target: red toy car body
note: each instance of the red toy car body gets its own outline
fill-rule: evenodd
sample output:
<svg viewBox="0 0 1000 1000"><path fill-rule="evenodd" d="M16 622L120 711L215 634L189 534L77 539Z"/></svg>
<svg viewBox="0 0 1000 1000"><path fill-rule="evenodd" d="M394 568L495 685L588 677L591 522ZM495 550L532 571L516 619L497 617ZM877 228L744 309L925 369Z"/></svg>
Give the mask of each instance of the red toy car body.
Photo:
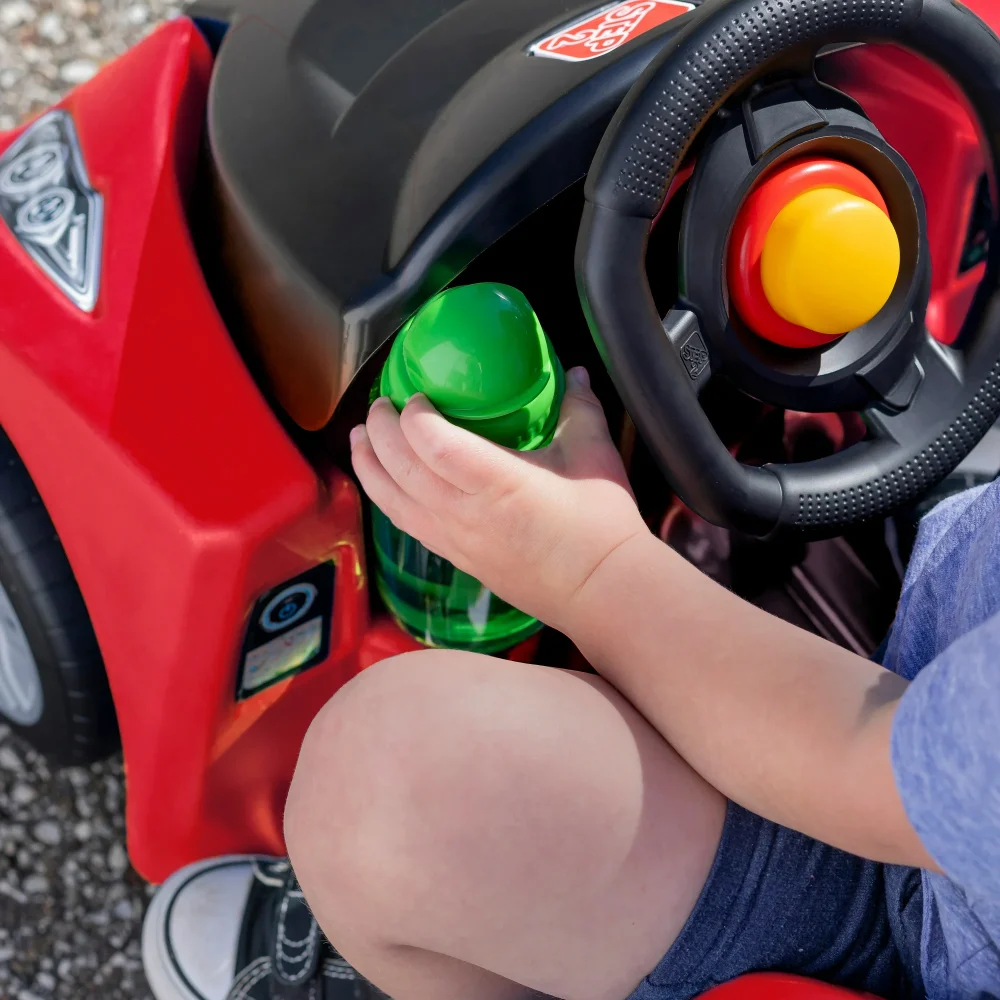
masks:
<svg viewBox="0 0 1000 1000"><path fill-rule="evenodd" d="M294 447L252 381L208 292L187 225L185 207L197 158L212 60L208 45L192 21L179 18L68 98L95 187L107 198L104 294L92 315L82 314L51 285L4 228L1 234L4 281L18 293L2 295L4 412L0 420L26 463L57 528L87 603L108 672L127 760L129 844L135 865L154 881L195 857L239 849L281 850L281 803L302 733L317 706L360 669L361 646L368 624L360 503L355 485L340 471L322 481ZM323 667L247 702L236 703L233 667L249 612L260 593L326 559L338 564L336 606L329 657Z"/></svg>
<svg viewBox="0 0 1000 1000"><path fill-rule="evenodd" d="M105 201L103 275L94 311L79 310L43 272L6 226L0 224L0 421L36 486L69 559L98 640L117 712L128 777L127 823L131 857L142 875L159 882L179 866L210 855L243 852L283 853L282 806L302 736L318 707L371 662L418 645L388 619L370 612L362 499L346 468L307 458L255 378L218 307L195 242L195 191L214 56L207 38L192 19L180 18L164 26L60 104L72 115L91 183ZM944 77L914 55L891 48L858 48L830 56L830 79L854 96L916 172L926 197L934 275L928 325L943 343L953 340L986 265L959 266L986 166L979 140L961 95ZM237 699L249 619L263 596L325 563L335 567L327 647L320 663ZM977 0L977 13L1000 27L1000 12L990 0ZM0 155L19 140L20 130L0 137ZM777 981L762 982L761 993L778 995Z"/></svg>

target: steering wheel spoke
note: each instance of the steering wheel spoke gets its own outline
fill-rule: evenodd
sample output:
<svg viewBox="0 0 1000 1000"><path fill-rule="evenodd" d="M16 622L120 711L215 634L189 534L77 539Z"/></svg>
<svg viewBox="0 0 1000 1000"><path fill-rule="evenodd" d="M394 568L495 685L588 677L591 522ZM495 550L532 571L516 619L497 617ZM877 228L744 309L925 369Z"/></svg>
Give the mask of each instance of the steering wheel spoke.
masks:
<svg viewBox="0 0 1000 1000"><path fill-rule="evenodd" d="M964 360L961 353L939 343L926 333L921 338L918 348L901 376L896 382L865 415L866 422L876 436L905 448L927 438L928 426L936 422L945 425L949 413L964 390Z"/></svg>
<svg viewBox="0 0 1000 1000"><path fill-rule="evenodd" d="M695 314L689 310L674 307L663 319L663 327L671 344L677 352L696 394L700 395L711 379L713 374L710 355Z"/></svg>

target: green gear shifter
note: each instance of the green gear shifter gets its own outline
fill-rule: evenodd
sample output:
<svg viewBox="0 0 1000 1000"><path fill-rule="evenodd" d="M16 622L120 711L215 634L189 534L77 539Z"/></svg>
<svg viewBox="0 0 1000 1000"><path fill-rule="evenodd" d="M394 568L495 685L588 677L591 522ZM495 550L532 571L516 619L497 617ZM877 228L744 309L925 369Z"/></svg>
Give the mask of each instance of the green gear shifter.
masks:
<svg viewBox="0 0 1000 1000"><path fill-rule="evenodd" d="M565 388L564 371L527 298L515 288L493 282L450 288L431 299L399 332L372 396L387 396L400 411L412 395L421 391L450 422L503 446L524 451L545 447L553 437ZM375 583L390 612L409 633L428 645L496 653L527 639L541 627L540 623L500 600L480 583L396 528L379 509L372 507L373 531L377 563Z"/></svg>

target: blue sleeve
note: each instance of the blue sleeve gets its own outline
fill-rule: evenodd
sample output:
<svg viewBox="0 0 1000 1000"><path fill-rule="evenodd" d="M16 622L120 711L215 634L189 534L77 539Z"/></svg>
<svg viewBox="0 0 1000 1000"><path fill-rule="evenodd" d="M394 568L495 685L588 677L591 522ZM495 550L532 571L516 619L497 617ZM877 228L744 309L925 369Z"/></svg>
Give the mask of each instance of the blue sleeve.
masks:
<svg viewBox="0 0 1000 1000"><path fill-rule="evenodd" d="M947 875L972 896L1000 899L1000 614L996 614L946 648L919 673L902 698L894 720L891 744L892 765L905 810L926 849ZM994 578L988 585L998 586Z"/></svg>

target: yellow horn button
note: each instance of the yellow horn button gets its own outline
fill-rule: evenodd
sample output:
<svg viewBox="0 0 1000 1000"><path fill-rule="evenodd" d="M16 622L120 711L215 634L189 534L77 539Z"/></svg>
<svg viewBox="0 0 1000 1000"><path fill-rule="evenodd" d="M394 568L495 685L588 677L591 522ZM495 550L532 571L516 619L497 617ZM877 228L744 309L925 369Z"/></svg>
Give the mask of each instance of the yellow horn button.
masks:
<svg viewBox="0 0 1000 1000"><path fill-rule="evenodd" d="M775 312L789 322L825 335L839 336L870 321L886 304L898 277L900 262L899 240L890 219L876 204L842 190L828 187L812 189L792 199L776 217L766 237L761 256L761 279L764 293Z"/></svg>

